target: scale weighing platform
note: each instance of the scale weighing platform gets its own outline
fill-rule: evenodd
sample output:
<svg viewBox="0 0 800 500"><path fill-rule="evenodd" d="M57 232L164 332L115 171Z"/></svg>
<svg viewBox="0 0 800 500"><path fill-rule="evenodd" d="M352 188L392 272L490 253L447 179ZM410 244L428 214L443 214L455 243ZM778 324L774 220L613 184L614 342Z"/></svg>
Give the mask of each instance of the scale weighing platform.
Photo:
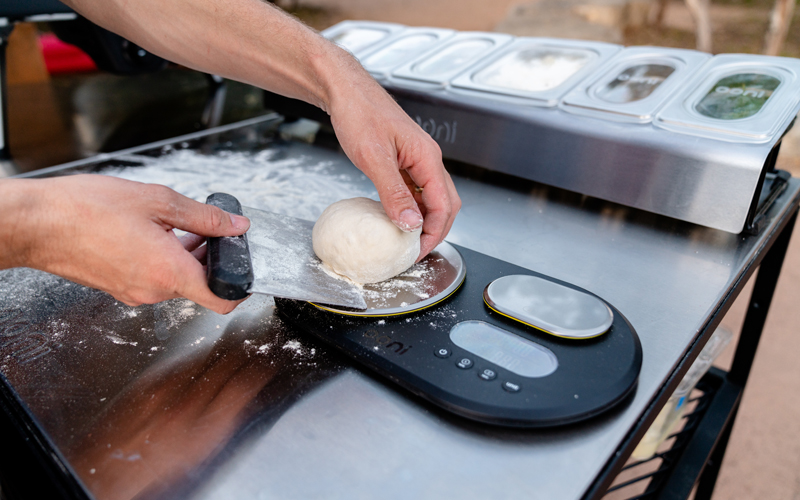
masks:
<svg viewBox="0 0 800 500"><path fill-rule="evenodd" d="M642 352L638 336L623 315L611 305L581 288L445 242L419 263L394 279L363 287L368 309L364 311L331 308L301 301L276 298L277 311L289 324L330 344L408 390L452 412L477 421L506 426L541 427L565 424L589 418L618 404L634 390L642 362Z"/></svg>

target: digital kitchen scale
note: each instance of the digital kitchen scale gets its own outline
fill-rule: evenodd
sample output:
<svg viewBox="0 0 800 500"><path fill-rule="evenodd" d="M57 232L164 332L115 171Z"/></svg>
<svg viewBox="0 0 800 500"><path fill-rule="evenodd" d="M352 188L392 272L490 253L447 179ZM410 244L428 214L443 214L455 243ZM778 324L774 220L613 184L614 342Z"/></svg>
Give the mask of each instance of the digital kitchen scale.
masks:
<svg viewBox="0 0 800 500"><path fill-rule="evenodd" d="M463 417L491 424L522 427L546 427L581 421L605 411L624 400L635 388L642 361L642 353L638 335L620 312L597 296L578 287L446 242L407 272L386 282L365 286L366 312L275 298L278 312L286 322L340 349L359 362L427 400Z"/></svg>

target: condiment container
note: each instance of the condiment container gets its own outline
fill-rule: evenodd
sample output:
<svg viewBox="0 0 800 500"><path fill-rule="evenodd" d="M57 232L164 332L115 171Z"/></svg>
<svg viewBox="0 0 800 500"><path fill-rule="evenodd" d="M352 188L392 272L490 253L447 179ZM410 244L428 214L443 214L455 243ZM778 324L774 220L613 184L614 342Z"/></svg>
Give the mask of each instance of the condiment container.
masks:
<svg viewBox="0 0 800 500"><path fill-rule="evenodd" d="M392 70L407 62L431 51L435 51L437 47L454 35L455 30L432 28L407 28L396 33L387 40L365 53L359 58L363 66L378 80L388 79Z"/></svg>
<svg viewBox="0 0 800 500"><path fill-rule="evenodd" d="M321 32L324 37L330 40L351 53L357 57L373 48L378 44L385 41L394 34L404 29L402 25L390 23L363 21L343 21Z"/></svg>
<svg viewBox="0 0 800 500"><path fill-rule="evenodd" d="M658 127L681 133L738 143L767 143L776 140L776 135L783 133L794 118L793 112L800 98L800 63L798 59L742 54L726 54L713 57L702 69L690 88L677 95L657 114L654 124Z"/></svg>
<svg viewBox="0 0 800 500"><path fill-rule="evenodd" d="M711 56L706 53L690 50L650 47L630 47L621 51L596 72L597 76L584 80L563 98L560 106L567 112L610 120L634 123L651 123L655 114L673 94L684 89L687 81L691 81L694 74Z"/></svg>
<svg viewBox="0 0 800 500"><path fill-rule="evenodd" d="M509 35L494 33L470 32L463 32L455 35L434 50L427 53L403 65L391 72L390 83L395 86L428 89L436 89L445 88L453 78L510 42L514 38Z"/></svg>
<svg viewBox="0 0 800 500"><path fill-rule="evenodd" d="M451 86L453 92L467 93L495 99L511 98L515 101L545 107L555 107L563 95L579 82L591 74L599 66L622 48L617 45L598 42L526 37L516 39L515 41L452 81Z"/></svg>

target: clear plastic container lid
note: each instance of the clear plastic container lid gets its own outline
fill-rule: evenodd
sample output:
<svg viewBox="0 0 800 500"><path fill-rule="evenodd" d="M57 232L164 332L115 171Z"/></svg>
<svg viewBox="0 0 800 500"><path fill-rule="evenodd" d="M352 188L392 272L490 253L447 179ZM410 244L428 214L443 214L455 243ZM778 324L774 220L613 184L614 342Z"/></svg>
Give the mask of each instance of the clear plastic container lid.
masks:
<svg viewBox="0 0 800 500"><path fill-rule="evenodd" d="M364 28L353 28L344 31L332 37L331 41L351 52L357 52L387 37L389 33L383 30Z"/></svg>
<svg viewBox="0 0 800 500"><path fill-rule="evenodd" d="M534 47L515 51L507 54L473 76L474 81L483 85L533 92L539 92L554 89L576 73L597 56L595 52L584 50L578 50L543 48Z"/></svg>
<svg viewBox="0 0 800 500"><path fill-rule="evenodd" d="M391 81L396 84L417 87L444 87L455 77L508 43L514 38L509 35L492 33L468 32L462 32L454 35L435 47L391 72Z"/></svg>
<svg viewBox="0 0 800 500"><path fill-rule="evenodd" d="M784 125L796 115L800 100L800 61L788 58L741 54L717 55L705 65L686 91L675 96L656 117L655 125L676 132L734 142L766 143L771 141L784 129Z"/></svg>
<svg viewBox="0 0 800 500"><path fill-rule="evenodd" d="M630 47L621 51L590 78L579 84L563 98L561 106L565 111L615 121L638 123L650 123L658 109L688 81L692 80L694 74L711 56L705 53L688 50L653 47Z"/></svg>
<svg viewBox="0 0 800 500"><path fill-rule="evenodd" d="M323 31L322 35L346 50L357 56L361 53L368 50L381 42L387 39L395 33L403 29L402 25L391 23L386 23L366 21L344 21L333 26Z"/></svg>
<svg viewBox="0 0 800 500"><path fill-rule="evenodd" d="M473 40L463 40L450 45L440 52L418 63L412 67L412 71L418 75L433 78L441 77L473 63L488 51L494 47L493 41L488 39L475 39Z"/></svg>
<svg viewBox="0 0 800 500"><path fill-rule="evenodd" d="M364 59L363 63L366 67L378 70L388 69L398 65L431 46L439 39L431 34L416 34L400 38L374 53Z"/></svg>
<svg viewBox="0 0 800 500"><path fill-rule="evenodd" d="M610 82L596 91L596 96L603 101L615 104L624 104L639 101L648 97L671 75L675 72L675 64L637 64L626 68L621 72Z"/></svg>
<svg viewBox="0 0 800 500"><path fill-rule="evenodd" d="M540 38L518 38L502 50L489 57L483 64L453 80L451 84L453 92L472 94L499 100L521 102L542 106L556 106L560 98L573 86L591 73L600 63L620 50L620 46L597 42L589 42Z"/></svg>
<svg viewBox="0 0 800 500"><path fill-rule="evenodd" d="M718 80L701 100L694 107L696 112L708 117L721 120L735 120L751 117L760 111L781 84L781 80L771 75L759 73L737 73Z"/></svg>

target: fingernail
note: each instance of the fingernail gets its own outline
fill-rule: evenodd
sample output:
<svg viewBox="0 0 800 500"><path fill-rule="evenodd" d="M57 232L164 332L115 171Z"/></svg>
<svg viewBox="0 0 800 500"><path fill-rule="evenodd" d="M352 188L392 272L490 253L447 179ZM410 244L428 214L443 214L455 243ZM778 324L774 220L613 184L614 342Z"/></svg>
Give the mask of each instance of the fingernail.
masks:
<svg viewBox="0 0 800 500"><path fill-rule="evenodd" d="M415 230L421 226L423 222L423 219L420 213L410 209L406 209L401 212L399 221L395 221L395 224L402 230L408 232Z"/></svg>
<svg viewBox="0 0 800 500"><path fill-rule="evenodd" d="M245 230L249 228L250 222L248 218L241 216L233 214L229 214L233 227L238 230Z"/></svg>

